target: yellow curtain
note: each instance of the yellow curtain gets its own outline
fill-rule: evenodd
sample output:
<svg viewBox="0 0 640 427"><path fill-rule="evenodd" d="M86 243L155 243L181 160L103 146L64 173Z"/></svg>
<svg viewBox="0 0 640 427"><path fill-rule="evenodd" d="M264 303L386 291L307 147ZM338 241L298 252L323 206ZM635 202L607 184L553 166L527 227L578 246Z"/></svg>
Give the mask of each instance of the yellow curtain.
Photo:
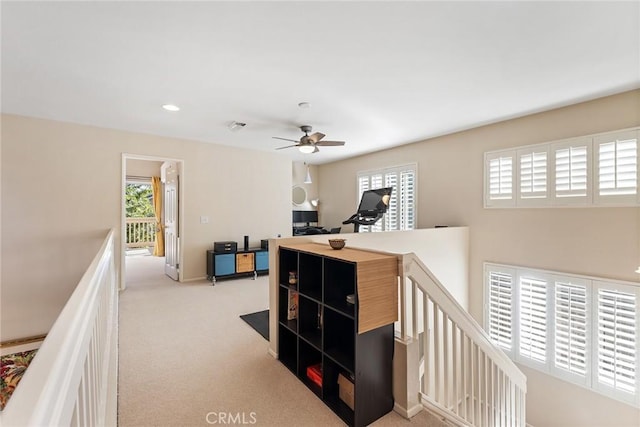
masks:
<svg viewBox="0 0 640 427"><path fill-rule="evenodd" d="M162 186L160 178L153 176L152 180L153 202L155 215L156 227L156 236L153 254L155 256L164 256L164 225L162 221Z"/></svg>

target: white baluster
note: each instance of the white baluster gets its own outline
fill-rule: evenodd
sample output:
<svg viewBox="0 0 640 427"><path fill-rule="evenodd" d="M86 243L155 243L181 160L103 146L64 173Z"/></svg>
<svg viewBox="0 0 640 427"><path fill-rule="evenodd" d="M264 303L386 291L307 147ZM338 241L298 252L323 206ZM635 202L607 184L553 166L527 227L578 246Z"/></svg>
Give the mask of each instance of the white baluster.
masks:
<svg viewBox="0 0 640 427"><path fill-rule="evenodd" d="M452 348L453 378L453 410L458 416L459 412L459 391L458 376L459 364L458 343L459 329L457 324L453 323L452 334Z"/></svg>

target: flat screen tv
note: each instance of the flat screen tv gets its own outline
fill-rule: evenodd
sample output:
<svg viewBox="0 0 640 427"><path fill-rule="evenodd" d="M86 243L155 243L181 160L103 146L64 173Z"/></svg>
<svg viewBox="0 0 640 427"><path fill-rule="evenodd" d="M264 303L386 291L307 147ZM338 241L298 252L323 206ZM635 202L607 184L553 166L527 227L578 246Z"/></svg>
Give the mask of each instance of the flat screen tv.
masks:
<svg viewBox="0 0 640 427"><path fill-rule="evenodd" d="M318 223L318 212L314 210L313 211L297 210L292 210L292 223Z"/></svg>
<svg viewBox="0 0 640 427"><path fill-rule="evenodd" d="M357 214L363 216L376 216L381 213L386 213L393 188L391 187L377 189L371 190L363 191Z"/></svg>

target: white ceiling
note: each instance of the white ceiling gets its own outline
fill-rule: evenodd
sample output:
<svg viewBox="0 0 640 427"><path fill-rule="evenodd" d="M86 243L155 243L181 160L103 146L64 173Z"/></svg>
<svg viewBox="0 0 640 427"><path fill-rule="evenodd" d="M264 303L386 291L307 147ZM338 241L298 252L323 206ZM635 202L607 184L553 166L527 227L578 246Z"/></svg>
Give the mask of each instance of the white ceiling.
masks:
<svg viewBox="0 0 640 427"><path fill-rule="evenodd" d="M297 140L302 134L297 127L307 123L328 136L324 139L348 141L345 147L323 147L320 153L303 155L296 149L277 151L295 160L318 164L335 160L640 87L640 2L268 2L2 2L1 18L2 112L203 141L269 151L288 143L270 138L274 135ZM232 132L227 126L232 121L247 122L245 129ZM182 107L179 113L169 113L160 108L167 102ZM303 101L312 103L308 110L296 106Z"/></svg>

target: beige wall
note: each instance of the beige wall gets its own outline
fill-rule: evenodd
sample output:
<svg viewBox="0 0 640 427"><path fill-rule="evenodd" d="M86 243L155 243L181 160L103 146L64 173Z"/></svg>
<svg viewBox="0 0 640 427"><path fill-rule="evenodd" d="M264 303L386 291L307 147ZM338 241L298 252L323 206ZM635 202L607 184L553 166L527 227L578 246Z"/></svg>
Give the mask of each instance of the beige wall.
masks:
<svg viewBox="0 0 640 427"><path fill-rule="evenodd" d="M135 159L127 159L126 164L126 175L134 177L142 177L149 178L155 176L160 177L162 161L145 160Z"/></svg>
<svg viewBox="0 0 640 427"><path fill-rule="evenodd" d="M640 125L640 90L618 95L470 130L368 155L320 166L319 192L321 211L325 223L337 223L349 217L355 210L357 203L356 175L357 171L418 162L418 225L420 229L438 224L470 226L470 271L469 294L470 312L482 324L483 296L483 262L488 261L632 281L639 280L635 271L640 259L638 244L640 208L599 208L483 209L483 155L485 151L543 142L636 126ZM557 386L559 381L536 371L527 370L530 391L528 395L528 421L536 426L603 426L640 425L640 410L566 383ZM549 410L548 402L555 402L554 410Z"/></svg>
<svg viewBox="0 0 640 427"><path fill-rule="evenodd" d="M232 147L7 115L2 115L2 230L1 323L0 336L2 340L47 332L97 250L108 229L113 228L120 233L121 207L122 153L180 159L184 161L184 218L184 257L183 276L185 281L206 276L205 253L218 240L233 240L241 242L244 235L249 235L252 245L259 244L260 239L291 234L291 161L282 155L238 149ZM209 224L200 224L202 215L210 217Z"/></svg>

